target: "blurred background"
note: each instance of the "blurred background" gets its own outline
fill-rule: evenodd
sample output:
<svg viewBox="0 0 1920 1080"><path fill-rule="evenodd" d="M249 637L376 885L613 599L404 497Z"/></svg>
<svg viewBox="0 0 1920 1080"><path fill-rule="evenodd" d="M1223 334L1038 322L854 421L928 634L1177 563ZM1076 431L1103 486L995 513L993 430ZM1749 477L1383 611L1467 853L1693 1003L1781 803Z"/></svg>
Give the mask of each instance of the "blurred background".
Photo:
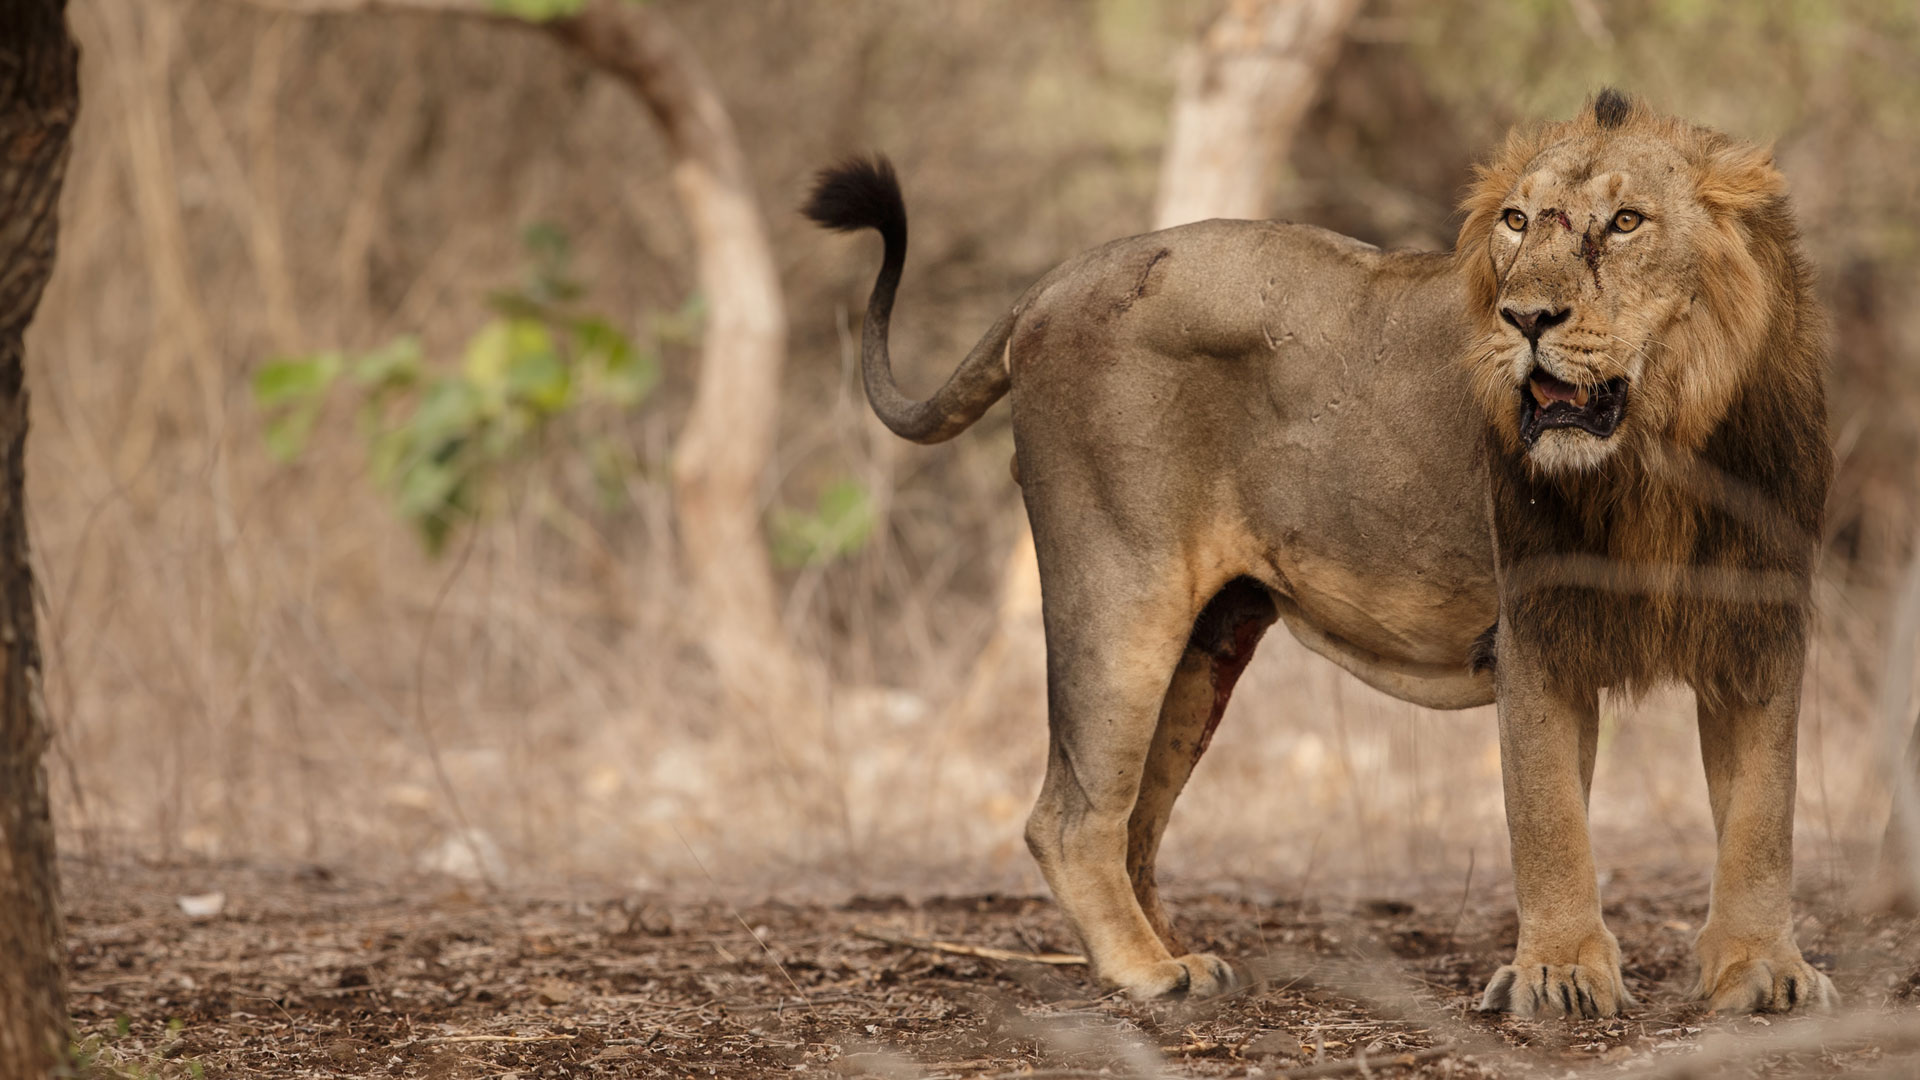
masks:
<svg viewBox="0 0 1920 1080"><path fill-rule="evenodd" d="M1041 647L1004 406L952 444L918 448L887 435L860 399L853 361L879 244L813 230L795 212L814 170L850 153L883 149L901 170L914 238L892 336L901 383L927 394L1030 281L1074 252L1181 217L1172 192L1221 147L1237 91L1272 161L1254 162L1251 211L1329 227L1384 246L1448 248L1469 169L1517 122L1567 116L1604 83L1777 150L1835 323L1832 420L1839 461L1803 715L1799 822L1804 876L1854 880L1886 815L1887 708L1912 718L1894 609L1913 553L1920 432L1920 10L1878 0L1526 0L1512 3L1031 0L652 0L643 16L674 31L669 57L715 96L732 131L679 127L594 45L520 24L357 3L73 0L86 69L56 276L31 335L30 523L42 590L58 818L67 855L443 871L501 884L607 880L638 889L1041 890L1019 835L1046 749ZM1276 632L1266 640L1173 820L1162 880L1283 892L1384 890L1415 878L1500 880L1506 857L1492 710L1435 714L1377 695ZM1712 841L1688 697L1607 702L1594 813L1601 864L1615 880L1678 864L1705 868ZM726 263L710 248L714 205L738 206L764 230L763 264Z"/></svg>

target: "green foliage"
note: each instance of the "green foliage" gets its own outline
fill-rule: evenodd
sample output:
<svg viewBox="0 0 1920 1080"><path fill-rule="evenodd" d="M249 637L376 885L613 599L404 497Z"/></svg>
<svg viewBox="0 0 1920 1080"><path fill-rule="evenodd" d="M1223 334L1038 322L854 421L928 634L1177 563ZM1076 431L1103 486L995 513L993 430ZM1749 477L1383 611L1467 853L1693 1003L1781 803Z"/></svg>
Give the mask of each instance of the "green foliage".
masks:
<svg viewBox="0 0 1920 1080"><path fill-rule="evenodd" d="M532 264L522 287L489 298L495 315L467 341L457 369L429 364L417 339L405 337L362 355L327 352L271 359L254 374L254 399L267 414L265 442L277 460L298 458L343 376L352 383L373 477L433 552L441 550L454 526L479 514L497 496L510 471L529 460L556 422L597 406L622 411L640 404L659 381L658 353L638 345L602 316L576 310L584 289L567 274L567 237L551 226L535 226L523 237ZM608 446L588 449L602 493L616 487L622 455ZM683 332L684 311L664 320L672 334Z"/></svg>
<svg viewBox="0 0 1920 1080"><path fill-rule="evenodd" d="M270 361L255 373L253 391L257 403L276 414L266 427L265 436L269 451L276 460L287 461L297 456L306 443L320 414L325 394L344 365L345 358L335 351L302 357L280 358Z"/></svg>
<svg viewBox="0 0 1920 1080"><path fill-rule="evenodd" d="M843 478L828 485L820 494L812 511L799 511L785 508L775 509L771 519L772 556L780 566L789 569L825 563L859 552L870 539L875 523L875 512L869 492L854 480Z"/></svg>
<svg viewBox="0 0 1920 1080"><path fill-rule="evenodd" d="M488 0L488 8L496 13L535 22L543 22L577 15L585 6L585 0Z"/></svg>

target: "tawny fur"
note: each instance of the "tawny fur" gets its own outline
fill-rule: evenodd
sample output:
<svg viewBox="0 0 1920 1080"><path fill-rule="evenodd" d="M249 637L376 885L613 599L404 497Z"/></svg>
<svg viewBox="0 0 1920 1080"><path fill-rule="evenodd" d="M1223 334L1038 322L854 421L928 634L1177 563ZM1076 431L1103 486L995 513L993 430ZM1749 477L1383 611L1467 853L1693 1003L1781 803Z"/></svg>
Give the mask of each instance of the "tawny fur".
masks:
<svg viewBox="0 0 1920 1080"><path fill-rule="evenodd" d="M886 334L906 252L905 208L885 162L855 162L824 174L808 210L824 226L881 231L886 251L863 330L863 377L876 414L902 437L929 443L957 435L1002 396L1012 396L1015 463L1040 558L1048 655L1050 747L1045 783L1026 830L1030 848L1101 977L1141 997L1220 992L1234 979L1219 957L1182 951L1156 891L1153 863L1169 816L1261 634L1276 619L1312 649L1384 692L1438 709L1497 703L1520 927L1514 962L1493 973L1482 1006L1534 1015L1611 1016L1632 1002L1602 913L1585 817L1597 746L1599 693L1682 679L1694 687L1719 850L1696 993L1717 1009L1784 1009L1831 1004L1832 985L1800 957L1790 926L1793 751L1812 562L1830 468L1821 385L1826 348L1780 176L1764 151L1664 116L1608 90L1571 121L1518 131L1477 175L1454 254L1390 253L1305 225L1214 221L1117 241L1061 265L1026 291L930 399L912 401L895 384ZM1536 365L1566 387L1628 387L1611 435L1553 427L1523 438L1520 406ZM1557 313L1523 335L1515 306ZM1638 229L1619 227L1621 209L1645 213Z"/></svg>
<svg viewBox="0 0 1920 1080"><path fill-rule="evenodd" d="M1767 153L1632 103L1613 124L1603 127L1590 107L1573 120L1514 133L1491 164L1478 169L1454 256L1467 283L1479 341L1466 358L1476 396L1492 421L1489 448L1501 561L1517 584L1516 628L1540 641L1549 678L1566 691L1611 687L1639 690L1664 680L1684 680L1710 696L1739 702L1777 681L1779 664L1799 662L1803 648L1809 583L1831 469L1822 378L1826 361L1825 333L1781 178ZM1593 473L1542 476L1520 446L1514 383L1499 358L1505 334L1498 315L1497 220L1528 167L1550 147L1630 138L1653 140L1676 151L1710 220L1687 237L1696 265L1690 309L1646 345L1655 360L1633 385L1632 419L1616 437L1621 446Z"/></svg>

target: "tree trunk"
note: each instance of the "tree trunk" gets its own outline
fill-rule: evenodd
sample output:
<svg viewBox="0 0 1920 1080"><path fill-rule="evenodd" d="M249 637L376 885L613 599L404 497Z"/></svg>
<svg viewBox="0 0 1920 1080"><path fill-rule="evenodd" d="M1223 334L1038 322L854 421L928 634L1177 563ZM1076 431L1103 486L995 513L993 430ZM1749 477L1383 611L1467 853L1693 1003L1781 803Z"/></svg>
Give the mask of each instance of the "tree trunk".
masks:
<svg viewBox="0 0 1920 1080"><path fill-rule="evenodd" d="M1920 798L1920 719L1917 719L1903 759L1903 767L1894 779L1895 786L1887 825L1883 835L1876 879L1870 887L1865 908L1907 915L1920 911L1920 845L1920 808L1915 801Z"/></svg>
<svg viewBox="0 0 1920 1080"><path fill-rule="evenodd" d="M790 678L799 672L781 625L780 599L760 521L760 484L774 450L786 346L784 303L772 249L735 130L711 76L665 16L648 4L617 0L588 0L579 13L540 24L597 68L616 79L640 101L660 126L674 158L674 183L694 239L699 287L706 304L700 372L693 407L675 447L672 471L683 562L691 585L705 646L726 688L753 697L783 697L796 686ZM252 0L265 8L315 14L382 8L468 15L521 23L478 0Z"/></svg>
<svg viewBox="0 0 1920 1080"><path fill-rule="evenodd" d="M1230 0L1225 10L1182 58L1172 129L1163 163L1154 217L1155 229L1216 217L1258 219L1270 216L1277 171L1358 6L1358 0Z"/></svg>
<svg viewBox="0 0 1920 1080"><path fill-rule="evenodd" d="M55 253L58 200L78 106L77 51L66 29L64 0L11 0L0 8L0 650L5 656L0 668L0 1078L46 1077L66 1058L67 1018L63 981L64 942L59 907L55 851L43 757L51 735L41 689L31 570L24 516L24 460L28 399L24 383L24 335L50 274Z"/></svg>
<svg viewBox="0 0 1920 1080"><path fill-rule="evenodd" d="M673 476L682 542L682 555L701 609L707 648L723 680L741 692L770 678L781 684L793 670L780 622L778 593L760 523L759 494L777 431L786 331L783 298L770 242L734 128L709 73L664 16L648 5L594 0L579 16L554 23L554 33L629 88L653 114L674 153L674 183L696 243L697 277L706 308L700 377L693 407L674 449Z"/></svg>
<svg viewBox="0 0 1920 1080"><path fill-rule="evenodd" d="M1358 6L1358 0L1230 0L1226 8L1182 59L1172 122L1153 219L1154 230L1214 217L1259 219L1271 216L1277 170ZM1037 558L1030 529L1024 521L1003 569L996 627L958 708L963 715L976 712L1002 688L1043 686L1044 643Z"/></svg>

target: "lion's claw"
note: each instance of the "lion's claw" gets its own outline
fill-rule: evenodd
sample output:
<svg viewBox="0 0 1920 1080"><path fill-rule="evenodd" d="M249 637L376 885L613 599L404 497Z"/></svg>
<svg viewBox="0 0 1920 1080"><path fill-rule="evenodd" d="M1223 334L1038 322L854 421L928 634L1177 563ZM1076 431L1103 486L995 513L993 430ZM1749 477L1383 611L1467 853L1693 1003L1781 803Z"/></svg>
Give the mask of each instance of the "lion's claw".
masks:
<svg viewBox="0 0 1920 1080"><path fill-rule="evenodd" d="M1707 1000L1709 1008L1715 1012L1789 1012L1801 1008L1828 1012L1838 1003L1838 995L1829 977L1796 956L1790 959L1755 958L1734 963L1722 970L1710 985L1703 984L1695 995Z"/></svg>
<svg viewBox="0 0 1920 1080"><path fill-rule="evenodd" d="M1594 1019L1616 1015L1632 1001L1618 975L1585 965L1514 964L1501 967L1489 982L1478 1007L1482 1012L1510 1012L1526 1018L1557 1017Z"/></svg>
<svg viewBox="0 0 1920 1080"><path fill-rule="evenodd" d="M1233 989L1237 981L1234 971L1226 961L1212 954L1197 953L1184 955L1156 965L1146 976L1122 983L1129 996L1137 1000L1150 1000L1164 998L1202 998L1217 995Z"/></svg>

